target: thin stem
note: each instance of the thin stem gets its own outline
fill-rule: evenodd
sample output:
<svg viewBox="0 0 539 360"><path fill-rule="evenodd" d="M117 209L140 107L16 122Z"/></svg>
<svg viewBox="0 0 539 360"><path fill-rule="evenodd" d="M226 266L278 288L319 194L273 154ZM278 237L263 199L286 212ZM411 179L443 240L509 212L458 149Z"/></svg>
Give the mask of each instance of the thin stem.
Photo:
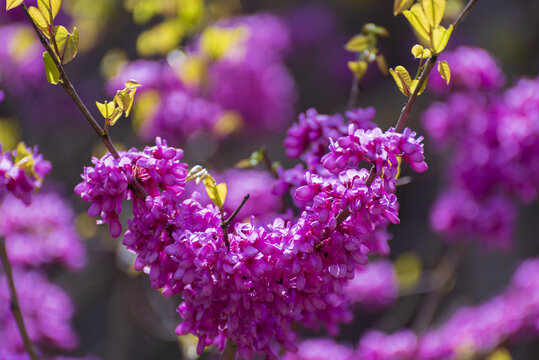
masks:
<svg viewBox="0 0 539 360"><path fill-rule="evenodd" d="M225 348L222 355L222 360L234 360L236 355L237 349L237 344L233 341L229 339L227 339L226 343Z"/></svg>
<svg viewBox="0 0 539 360"><path fill-rule="evenodd" d="M455 275L458 268L468 248L467 244L461 244L458 246L452 248L452 253L448 256L449 266L444 266L443 260L438 267L441 268L440 280L437 287L431 292L427 296L418 312L412 327L419 334L423 333L428 327L434 318L435 315L443 296L443 293Z"/></svg>
<svg viewBox="0 0 539 360"><path fill-rule="evenodd" d="M250 196L250 194L246 194L243 199L239 206L238 206L226 221L224 222L226 226L229 226L231 222L232 222L239 212L249 198Z"/></svg>
<svg viewBox="0 0 539 360"><path fill-rule="evenodd" d="M276 179L280 178L279 177L277 173L273 167L271 162L267 154L267 150L264 146L261 148L261 152L263 160L263 161L267 169L271 172L272 176Z"/></svg>
<svg viewBox="0 0 539 360"><path fill-rule="evenodd" d="M28 9L23 2L21 6L31 23L34 30L38 36L42 44L53 60L60 74L61 85L67 93L73 100L82 113L113 157L119 158L120 156L112 142L108 133L104 131L91 114L75 90L57 56L47 40L35 23L29 13ZM147 197L147 193L137 179L133 179L129 185L139 198L143 200Z"/></svg>
<svg viewBox="0 0 539 360"><path fill-rule="evenodd" d="M351 87L350 94L347 106L347 109L354 109L356 106L359 95L361 91L361 82L358 77L354 75L354 79L352 84Z"/></svg>
<svg viewBox="0 0 539 360"><path fill-rule="evenodd" d="M456 20L452 23L454 29L455 28L461 23L464 18L468 13L473 6L479 0L470 0L466 6L458 16Z"/></svg>
<svg viewBox="0 0 539 360"><path fill-rule="evenodd" d="M13 277L11 264L8 257L5 245L5 240L0 237L0 255L2 263L8 282L11 296L10 303L10 307L17 324L26 351L32 360L37 360L38 356L27 332L22 314L18 300L18 298L14 282Z"/></svg>

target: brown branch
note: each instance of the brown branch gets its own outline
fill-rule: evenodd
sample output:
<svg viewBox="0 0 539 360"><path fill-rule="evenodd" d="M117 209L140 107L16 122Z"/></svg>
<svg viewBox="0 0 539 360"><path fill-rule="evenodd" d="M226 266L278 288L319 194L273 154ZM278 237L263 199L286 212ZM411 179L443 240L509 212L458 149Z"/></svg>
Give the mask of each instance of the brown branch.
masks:
<svg viewBox="0 0 539 360"><path fill-rule="evenodd" d="M27 332L20 307L16 290L13 278L12 269L7 253L5 245L5 239L0 238L0 256L7 279L11 296L10 303L10 307L16 322L26 351L32 360L37 360L38 356Z"/></svg>
<svg viewBox="0 0 539 360"><path fill-rule="evenodd" d="M269 172L270 171L272 175L277 180L279 177L272 164L267 154L267 150L264 145L261 149L262 158L265 165Z"/></svg>
<svg viewBox="0 0 539 360"><path fill-rule="evenodd" d="M456 20L452 23L454 29L455 28L461 23L464 18L469 12L470 10L475 4L478 0L470 0L466 6L458 16Z"/></svg>
<svg viewBox="0 0 539 360"><path fill-rule="evenodd" d="M33 28L45 49L50 55L54 63L60 74L60 82L65 91L70 96L94 130L110 153L111 153L114 158L119 158L120 156L117 151L110 138L108 133L104 131L89 111L83 102L70 81L58 57L48 41L37 26L29 13L28 9L24 3L22 3L21 7L26 14ZM140 183L137 179L134 179L129 185L136 195L143 200L147 197L147 193Z"/></svg>

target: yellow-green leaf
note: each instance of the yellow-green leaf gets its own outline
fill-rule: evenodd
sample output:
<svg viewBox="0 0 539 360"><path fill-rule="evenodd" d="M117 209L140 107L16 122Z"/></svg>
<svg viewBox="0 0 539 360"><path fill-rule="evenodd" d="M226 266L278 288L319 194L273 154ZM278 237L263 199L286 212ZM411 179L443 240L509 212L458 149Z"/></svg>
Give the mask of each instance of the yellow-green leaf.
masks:
<svg viewBox="0 0 539 360"><path fill-rule="evenodd" d="M23 0L7 0L6 3L6 11L8 11L18 6L23 3Z"/></svg>
<svg viewBox="0 0 539 360"><path fill-rule="evenodd" d="M44 16L38 8L32 6L28 8L29 13L33 21L47 38L50 38L49 27L49 22L48 18Z"/></svg>
<svg viewBox="0 0 539 360"><path fill-rule="evenodd" d="M446 0L421 0L421 5L428 20L429 24L431 28L436 28L440 23L443 17L445 10Z"/></svg>
<svg viewBox="0 0 539 360"><path fill-rule="evenodd" d="M72 60L76 55L78 49L79 37L78 28L74 27L73 33L69 33L65 27L61 26L55 26L55 37L59 52L60 52L59 56L63 64L65 64Z"/></svg>
<svg viewBox="0 0 539 360"><path fill-rule="evenodd" d="M411 88L412 84L412 80L407 70L402 66L398 66L394 69L388 69L398 87L401 92L404 95L408 97L412 92Z"/></svg>
<svg viewBox="0 0 539 360"><path fill-rule="evenodd" d="M414 4L410 9L403 12L404 15L407 19L418 36L421 41L428 44L430 37L430 27L429 22L423 8L420 4Z"/></svg>
<svg viewBox="0 0 539 360"><path fill-rule="evenodd" d="M376 58L377 65L381 73L385 76L389 75L388 71L388 67L387 62L384 56L380 54Z"/></svg>
<svg viewBox="0 0 539 360"><path fill-rule="evenodd" d="M362 32L366 34L371 34L384 37L389 36L389 33L387 29L381 26L379 26L373 23L366 23L368 24L364 24L362 28Z"/></svg>
<svg viewBox="0 0 539 360"><path fill-rule="evenodd" d="M394 16L399 15L397 14L401 13L406 10L411 6L414 1L415 0L395 0L394 3Z"/></svg>
<svg viewBox="0 0 539 360"><path fill-rule="evenodd" d="M133 79L131 79L125 82L125 88L128 89L136 88L142 86L142 85L135 80Z"/></svg>
<svg viewBox="0 0 539 360"><path fill-rule="evenodd" d="M433 30L432 37L431 45L431 49L433 53L437 55L441 53L445 48L451 35L453 28L452 24L447 30L443 26L439 26Z"/></svg>
<svg viewBox="0 0 539 360"><path fill-rule="evenodd" d="M118 108L115 108L114 111L110 117L109 121L109 125L112 126L116 125L115 124L121 116L123 112L118 106Z"/></svg>
<svg viewBox="0 0 539 360"><path fill-rule="evenodd" d="M412 47L411 52L414 56L415 58L426 59L430 57L431 55L431 51L428 49L424 49L422 45L417 44Z"/></svg>
<svg viewBox="0 0 539 360"><path fill-rule="evenodd" d="M46 77L48 82L52 84L57 84L59 80L60 76L60 75L59 71L54 62L52 58L48 52L44 52L43 57L45 68Z"/></svg>
<svg viewBox="0 0 539 360"><path fill-rule="evenodd" d="M412 81L410 88L410 93L413 94L420 80L416 79ZM422 85L417 94L417 95L421 95L424 91L426 87L427 81L424 81Z"/></svg>
<svg viewBox="0 0 539 360"><path fill-rule="evenodd" d="M347 63L350 70L351 70L358 79L362 79L362 78L366 72L368 67L368 65L366 61L361 61L353 62L355 61L351 61Z"/></svg>
<svg viewBox="0 0 539 360"><path fill-rule="evenodd" d="M96 105L102 115L105 119L109 119L113 113L116 107L114 102L113 101L109 102L105 101L104 103L100 103L96 101Z"/></svg>
<svg viewBox="0 0 539 360"><path fill-rule="evenodd" d="M356 35L349 40L345 45L345 49L352 52L360 52L369 49L371 46L371 42L370 42L368 37L360 34L361 35Z"/></svg>
<svg viewBox="0 0 539 360"><path fill-rule="evenodd" d="M215 180L208 174L204 179L204 183L206 191L211 201L220 209L223 207L227 193L227 185L224 183L216 184Z"/></svg>
<svg viewBox="0 0 539 360"><path fill-rule="evenodd" d="M446 62L448 61L439 61L438 64L437 69L442 78L446 81L447 85L449 85L451 74L449 64Z"/></svg>
<svg viewBox="0 0 539 360"><path fill-rule="evenodd" d="M126 116L128 116L132 107L133 102L134 100L135 90L129 90L123 89L125 90L118 90L114 98L114 100L120 109L121 109L126 112Z"/></svg>

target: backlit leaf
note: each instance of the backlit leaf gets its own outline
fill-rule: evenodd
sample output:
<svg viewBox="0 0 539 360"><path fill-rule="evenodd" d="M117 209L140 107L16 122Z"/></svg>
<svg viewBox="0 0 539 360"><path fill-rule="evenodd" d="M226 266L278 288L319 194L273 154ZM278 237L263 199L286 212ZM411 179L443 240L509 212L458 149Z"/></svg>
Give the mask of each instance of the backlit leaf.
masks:
<svg viewBox="0 0 539 360"><path fill-rule="evenodd" d="M452 24L447 30L443 26L439 26L434 29L432 35L431 48L434 54L438 54L442 52L445 48L451 35L453 28Z"/></svg>
<svg viewBox="0 0 539 360"><path fill-rule="evenodd" d="M398 87L401 92L404 95L408 97L411 93L412 80L407 70L402 66L398 66L394 69L388 69Z"/></svg>
<svg viewBox="0 0 539 360"><path fill-rule="evenodd" d="M366 35L356 35L350 39L345 45L345 49L352 52L360 52L366 50L371 46L371 43Z"/></svg>
<svg viewBox="0 0 539 360"><path fill-rule="evenodd" d="M399 15L397 14L401 13L406 10L411 6L414 1L415 0L395 0L394 3L394 16Z"/></svg>
<svg viewBox="0 0 539 360"><path fill-rule="evenodd" d="M100 103L96 101L96 105L102 115L105 119L109 119L113 113L116 107L114 102L113 101L109 102L105 101L104 103Z"/></svg>
<svg viewBox="0 0 539 360"><path fill-rule="evenodd" d="M23 3L23 0L7 0L6 3L6 11L8 11L18 6Z"/></svg>
<svg viewBox="0 0 539 360"><path fill-rule="evenodd" d="M78 49L79 37L78 28L74 27L73 33L69 33L65 27L61 26L55 26L55 37L60 54L59 55L62 60L62 63L65 64L72 60L76 55Z"/></svg>
<svg viewBox="0 0 539 360"><path fill-rule="evenodd" d="M381 73L385 75L386 77L389 73L388 72L388 67L387 62L384 56L380 54L376 58L377 65Z"/></svg>
<svg viewBox="0 0 539 360"><path fill-rule="evenodd" d="M444 80L446 81L447 85L449 84L451 75L449 64L448 65L447 61L439 61L438 64L437 68L439 73Z"/></svg>
<svg viewBox="0 0 539 360"><path fill-rule="evenodd" d="M49 22L48 18L44 16L38 8L32 6L28 8L29 13L31 17L34 22L47 38L50 38L49 26Z"/></svg>
<svg viewBox="0 0 539 360"><path fill-rule="evenodd" d="M347 63L350 70L351 70L358 79L362 79L362 78L366 72L368 67L368 65L366 61L351 61Z"/></svg>
<svg viewBox="0 0 539 360"><path fill-rule="evenodd" d="M111 116L109 120L109 124L110 126L114 126L115 124L121 116L123 112L118 106L118 108L114 109L114 111Z"/></svg>
<svg viewBox="0 0 539 360"><path fill-rule="evenodd" d="M427 17L424 12L423 7L419 4L414 4L410 9L403 12L403 13L422 42L428 43L430 36L430 25Z"/></svg>
<svg viewBox="0 0 539 360"><path fill-rule="evenodd" d="M414 93L417 86L420 80L416 79L414 80L413 80L411 85L410 88L410 92L413 93ZM426 87L427 83L427 81L424 81L422 85L417 94L417 95L421 95L424 91Z"/></svg>
<svg viewBox="0 0 539 360"><path fill-rule="evenodd" d="M54 62L52 58L48 52L44 52L43 57L45 68L46 77L48 82L52 84L57 84L59 80L60 76L60 75L59 71Z"/></svg>
<svg viewBox="0 0 539 360"><path fill-rule="evenodd" d="M364 24L362 28L362 32L366 34L371 34L384 37L389 35L389 33L387 29L381 26L379 26L373 23L366 23L368 24Z"/></svg>
<svg viewBox="0 0 539 360"><path fill-rule="evenodd" d="M206 191L211 201L220 209L222 209L227 193L227 185L224 183L216 184L215 179L208 174L204 179L204 183Z"/></svg>
<svg viewBox="0 0 539 360"><path fill-rule="evenodd" d="M61 5L61 0L38 0L38 7L41 12L46 19L47 19L50 24L51 22L51 15L53 20L54 19L58 13L60 9Z"/></svg>
<svg viewBox="0 0 539 360"><path fill-rule="evenodd" d="M424 49L422 45L417 44L412 47L411 52L414 56L416 58L422 59L426 59L430 57L432 55L430 50L428 49Z"/></svg>
<svg viewBox="0 0 539 360"><path fill-rule="evenodd" d="M431 28L436 28L440 23L443 17L445 10L446 0L421 0L421 5L428 20Z"/></svg>

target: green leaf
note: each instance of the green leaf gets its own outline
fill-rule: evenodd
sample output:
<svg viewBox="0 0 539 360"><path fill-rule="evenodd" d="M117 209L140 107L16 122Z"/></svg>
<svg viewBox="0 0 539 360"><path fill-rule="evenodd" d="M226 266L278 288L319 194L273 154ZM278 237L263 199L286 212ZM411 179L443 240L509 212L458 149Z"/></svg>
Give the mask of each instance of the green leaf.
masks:
<svg viewBox="0 0 539 360"><path fill-rule="evenodd" d="M114 98L114 100L120 109L124 111L126 118L129 114L133 105L135 93L137 88L141 86L136 80L128 80L125 84L125 88L122 90L118 90Z"/></svg>
<svg viewBox="0 0 539 360"><path fill-rule="evenodd" d="M364 35L356 35L350 39L345 45L345 49L352 52L360 52L369 49L371 46L371 42L370 42L368 37Z"/></svg>
<svg viewBox="0 0 539 360"><path fill-rule="evenodd" d="M23 2L23 0L7 0L6 3L6 11L8 11L22 4Z"/></svg>
<svg viewBox="0 0 539 360"><path fill-rule="evenodd" d="M394 16L396 16L406 10L411 6L414 1L415 0L395 0L394 3Z"/></svg>
<svg viewBox="0 0 539 360"><path fill-rule="evenodd" d="M388 69L399 89L403 95L409 97L412 92L411 88L412 84L412 80L407 70L402 66L398 66L394 69Z"/></svg>
<svg viewBox="0 0 539 360"><path fill-rule="evenodd" d="M48 17L45 17L39 9L35 7L32 6L28 8L29 13L33 21L47 38L50 38L50 34L49 29L50 29Z"/></svg>
<svg viewBox="0 0 539 360"><path fill-rule="evenodd" d="M225 200L227 193L227 187L226 183L216 184L215 179L208 174L204 179L204 183L206 191L210 199L218 208L222 210Z"/></svg>
<svg viewBox="0 0 539 360"><path fill-rule="evenodd" d="M102 115L105 119L109 119L113 113L115 109L115 102L113 101L109 102L105 101L104 103L100 103L96 101L96 105Z"/></svg>
<svg viewBox="0 0 539 360"><path fill-rule="evenodd" d="M432 34L431 49L435 55L440 54L445 48L451 35L453 28L452 24L447 30L442 25L435 28Z"/></svg>
<svg viewBox="0 0 539 360"><path fill-rule="evenodd" d="M419 4L414 4L410 9L403 12L403 13L422 42L428 43L430 38L430 27L428 19L424 12L423 7Z"/></svg>
<svg viewBox="0 0 539 360"><path fill-rule="evenodd" d="M55 26L55 37L59 52L60 52L59 56L63 64L70 62L76 55L78 50L79 37L78 28L74 27L73 33L69 33L65 27L61 26Z"/></svg>
<svg viewBox="0 0 539 360"><path fill-rule="evenodd" d="M412 47L411 52L414 56L416 58L422 59L426 59L430 57L432 55L430 50L428 49L424 49L422 45L417 44Z"/></svg>
<svg viewBox="0 0 539 360"><path fill-rule="evenodd" d="M349 69L351 70L358 79L362 79L366 72L367 71L368 65L366 61L349 61L348 64Z"/></svg>
<svg viewBox="0 0 539 360"><path fill-rule="evenodd" d="M52 58L48 52L44 52L43 57L45 68L46 77L48 82L52 84L57 84L59 81L60 75L59 71L54 62Z"/></svg>
<svg viewBox="0 0 539 360"><path fill-rule="evenodd" d="M446 4L446 0L421 0L421 5L428 20L429 24L431 28L436 28L440 23L443 17L445 10Z"/></svg>
<svg viewBox="0 0 539 360"><path fill-rule="evenodd" d="M446 60L438 62L438 64L437 69L442 78L446 81L447 85L449 85L450 81L451 74L449 65Z"/></svg>

